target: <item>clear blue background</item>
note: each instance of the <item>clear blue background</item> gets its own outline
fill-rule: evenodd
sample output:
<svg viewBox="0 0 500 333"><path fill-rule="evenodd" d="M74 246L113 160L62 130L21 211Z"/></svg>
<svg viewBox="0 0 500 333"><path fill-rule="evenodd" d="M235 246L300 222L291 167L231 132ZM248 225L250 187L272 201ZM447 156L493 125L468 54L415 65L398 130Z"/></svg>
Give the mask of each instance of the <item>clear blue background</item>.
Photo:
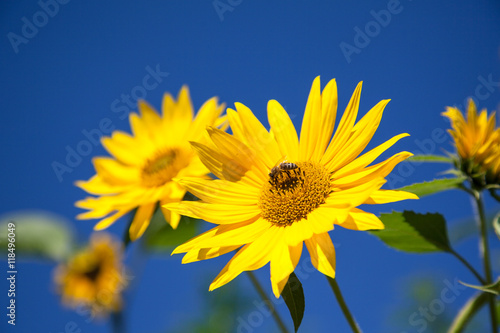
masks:
<svg viewBox="0 0 500 333"><path fill-rule="evenodd" d="M144 98L159 108L164 91L176 93L184 83L189 85L195 107L216 94L231 107L235 101L245 103L265 123L267 100L276 98L293 117L296 127L300 125L310 85L315 76L321 75L323 85L331 78L337 78L340 110L344 109L358 81L364 80L360 111L362 115L381 99L392 98L370 148L403 131L412 134L390 150L391 154L403 150L437 153L452 149L449 139L433 141L432 132L444 130L450 125L440 114L447 105L462 105L469 95L489 110L499 109L500 55L500 1L462 1L401 0L389 22L375 24L374 14L387 9L393 1L233 1L230 9L219 16L212 1L122 1L92 2L74 0L59 6L58 12L16 51L7 37L10 32L21 36L24 16L31 23L42 7L35 1L3 1L0 6L1 158L0 183L2 187L1 213L31 209L57 212L72 222L82 243L87 240L95 221L77 221L73 218L81 211L72 205L86 194L73 185L73 181L89 178L93 173L91 156L106 154L98 145L59 180L52 167L54 161L65 164L67 145L73 149L86 138L82 132L98 129L102 119L108 118L114 129L129 130L128 122L111 109L112 102L141 84L149 66L170 74ZM446 254L410 255L391 250L369 234L338 229L330 233L337 248L337 276L349 306L366 332L417 332L407 319L419 307L430 303L411 303L406 290L411 283L430 275L436 276L437 290L433 298L438 298L446 280L460 279L475 284L474 277L454 258ZM134 279L138 284L130 293L127 317L130 332L170 332L208 312L205 303L220 291L208 293L208 284L230 257L225 257L191 265L180 265L181 258L158 255L133 259L133 247L129 250L127 262L134 267L143 265L143 271ZM16 330L6 324L5 310L0 310L0 329L22 332L63 332L67 322L74 321L83 332L108 332L108 322L87 322L86 318L62 307L50 281L54 263L26 261L19 265ZM315 271L302 280L307 303L302 332L345 332L349 329L322 275ZM469 200L464 193L451 191L417 201L368 208L375 212L407 209L444 213L450 230L472 212ZM405 180L395 187L433 178L448 166L407 165L393 171ZM251 303L257 296L243 274L234 281L235 291L248 295L250 304L239 316L245 320L256 309ZM456 244L456 248L479 269L477 238L471 237ZM342 42L356 47L356 31L367 29L369 40L357 40L358 52L346 57L341 48ZM473 293L463 290L455 301L446 305L446 313L454 314ZM498 239L491 237L497 276L500 249ZM270 293L268 267L258 271L258 276ZM255 332L278 330L270 317ZM120 236L126 222L122 219L109 229ZM2 282L0 309L5 309L7 284ZM500 207L491 200L487 200L487 209L492 212ZM278 308L291 326L286 308L282 305ZM496 83L485 87L484 80ZM399 324L392 319L397 313ZM400 312L410 302L412 306Z"/></svg>

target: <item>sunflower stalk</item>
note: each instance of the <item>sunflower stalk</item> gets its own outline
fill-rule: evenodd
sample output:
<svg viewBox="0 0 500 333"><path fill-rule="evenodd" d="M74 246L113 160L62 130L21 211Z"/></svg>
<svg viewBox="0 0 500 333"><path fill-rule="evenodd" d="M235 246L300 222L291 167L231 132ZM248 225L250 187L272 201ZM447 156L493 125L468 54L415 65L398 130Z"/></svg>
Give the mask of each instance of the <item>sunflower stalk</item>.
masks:
<svg viewBox="0 0 500 333"><path fill-rule="evenodd" d="M476 191L474 192L474 198L477 210L478 220L480 231L480 253L482 257L485 273L485 281L488 285L493 282L492 275L492 271L490 261L490 255L488 243L487 227L487 223L485 215L484 206L481 193ZM492 331L494 333L498 332L498 327L496 314L495 299L494 295L488 295L488 299L491 323Z"/></svg>
<svg viewBox="0 0 500 333"><path fill-rule="evenodd" d="M355 320L349 309L346 304L339 287L336 281L336 279L332 279L332 278L327 276L328 281L336 298L338 303L341 308L343 313L351 328L354 333L362 333L362 332L359 326Z"/></svg>
<svg viewBox="0 0 500 333"><path fill-rule="evenodd" d="M124 317L123 312L120 310L111 314L111 320L112 332L115 333L126 333L126 326L124 322Z"/></svg>
<svg viewBox="0 0 500 333"><path fill-rule="evenodd" d="M464 258L458 253L454 250L452 248L450 253L454 256L467 267L472 274L476 277L481 284L486 285L487 283L468 261Z"/></svg>
<svg viewBox="0 0 500 333"><path fill-rule="evenodd" d="M269 305L269 309L281 332L286 333L288 333L288 330L285 325L283 321L278 313L272 305L272 303L267 296L265 292L260 283L252 271L247 271L248 276L259 295L264 302Z"/></svg>

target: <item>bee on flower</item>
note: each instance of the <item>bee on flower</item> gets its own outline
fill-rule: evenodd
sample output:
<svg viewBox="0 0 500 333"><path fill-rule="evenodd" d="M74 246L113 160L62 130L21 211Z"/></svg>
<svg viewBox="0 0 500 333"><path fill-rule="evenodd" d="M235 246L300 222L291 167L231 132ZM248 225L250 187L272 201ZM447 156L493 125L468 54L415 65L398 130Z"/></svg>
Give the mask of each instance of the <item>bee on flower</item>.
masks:
<svg viewBox="0 0 500 333"><path fill-rule="evenodd" d="M362 83L357 86L334 134L334 128L337 111L337 84L332 79L321 92L319 76L313 82L306 107L300 137L286 111L276 100L269 101L267 110L270 127L269 132L245 105L236 102L236 110L228 109L227 113L232 135L213 127L207 128L211 143L193 142L193 147L209 170L220 179L212 180L188 177L181 178L179 183L201 200L170 203L163 206L176 213L202 219L215 224L214 228L177 247L172 253L185 253L182 263L186 263L213 258L237 249L236 253L211 284L209 290L223 286L244 271L256 270L269 263L272 288L275 296L279 296L300 259L304 243L315 267L325 275L335 279L335 249L328 233L337 225L354 230L384 229L384 226L377 216L357 208L360 204L379 204L418 198L414 194L402 191L382 189L386 177L397 164L413 154L401 151L384 161L371 165L382 153L408 134L400 134L361 155L379 126L383 111L389 100L382 100L356 123Z"/></svg>

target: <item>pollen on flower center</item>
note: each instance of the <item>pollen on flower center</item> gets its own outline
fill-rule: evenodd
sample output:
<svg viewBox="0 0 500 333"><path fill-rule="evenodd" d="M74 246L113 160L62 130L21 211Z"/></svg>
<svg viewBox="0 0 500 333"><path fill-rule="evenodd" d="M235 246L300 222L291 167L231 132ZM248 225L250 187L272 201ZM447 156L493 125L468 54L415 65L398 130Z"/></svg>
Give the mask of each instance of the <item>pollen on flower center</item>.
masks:
<svg viewBox="0 0 500 333"><path fill-rule="evenodd" d="M258 204L261 211L261 216L268 221L277 226L289 226L307 217L307 215L323 203L331 192L330 174L322 165L311 162L299 162L295 164L287 163L282 163L271 171L269 178L269 182L262 188L260 198Z"/></svg>
<svg viewBox="0 0 500 333"><path fill-rule="evenodd" d="M141 176L143 185L147 187L152 187L164 185L166 183L176 176L178 172L188 164L182 153L181 149L168 149L168 150L159 152L152 159L148 159L143 167Z"/></svg>

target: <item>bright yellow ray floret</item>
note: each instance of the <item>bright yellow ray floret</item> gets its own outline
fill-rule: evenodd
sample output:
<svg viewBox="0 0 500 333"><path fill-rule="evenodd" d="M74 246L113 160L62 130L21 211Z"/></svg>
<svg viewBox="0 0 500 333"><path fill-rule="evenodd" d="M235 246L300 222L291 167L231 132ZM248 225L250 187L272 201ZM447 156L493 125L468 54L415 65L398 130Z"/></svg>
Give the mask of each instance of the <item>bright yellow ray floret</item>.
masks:
<svg viewBox="0 0 500 333"><path fill-rule="evenodd" d="M275 100L268 101L269 132L245 105L236 102L236 110L227 109L232 135L212 127L207 129L211 143L192 142L193 147L202 161L219 180L180 178L178 183L202 200L167 204L165 207L177 213L203 219L218 226L176 248L173 253L185 253L183 263L212 258L239 249L210 286L210 291L229 282L243 271L254 270L270 263L271 279L274 295L278 297L299 260L305 243L315 267L325 275L335 278L335 251L329 234L335 224L354 230L383 229L383 224L375 215L356 208L362 204L379 204L418 198L411 193L381 189L386 177L397 164L413 154L401 152L377 164L370 165L378 156L407 134L401 134L361 155L375 133L389 99L381 101L356 123L361 89L361 82L357 87L333 135L337 108L337 88L335 80L331 80L321 92L319 76L313 82L307 103L299 139L293 124L284 108Z"/></svg>
<svg viewBox="0 0 500 333"><path fill-rule="evenodd" d="M485 108L478 114L474 101L470 98L467 111L467 121L463 116L459 109L454 107L447 107L446 111L442 114L451 121L452 128L449 132L453 138L455 143L459 159L458 166L461 170L471 177L476 185L481 187L490 184L500 184L500 128L496 128L495 112L492 112L489 117Z"/></svg>
<svg viewBox="0 0 500 333"><path fill-rule="evenodd" d="M176 100L169 94L164 95L161 116L145 101L139 101L139 114L131 113L129 117L133 135L118 131L113 132L112 137L105 137L100 141L113 157L97 157L92 160L97 174L87 181L77 181L76 185L95 196L76 202L76 206L88 210L76 217L80 219L101 219L94 228L97 230L104 229L129 212L137 208L129 231L131 240L139 238L146 230L158 202L162 204L181 201L185 194L186 190L173 181L173 177L206 177L209 171L194 153L188 142L191 140L203 142L204 131L207 126L222 126L226 117L219 117L225 106L218 104L216 97L205 102L195 117L188 89L185 85L180 91ZM166 219L175 230L181 218L177 213L163 210Z"/></svg>

